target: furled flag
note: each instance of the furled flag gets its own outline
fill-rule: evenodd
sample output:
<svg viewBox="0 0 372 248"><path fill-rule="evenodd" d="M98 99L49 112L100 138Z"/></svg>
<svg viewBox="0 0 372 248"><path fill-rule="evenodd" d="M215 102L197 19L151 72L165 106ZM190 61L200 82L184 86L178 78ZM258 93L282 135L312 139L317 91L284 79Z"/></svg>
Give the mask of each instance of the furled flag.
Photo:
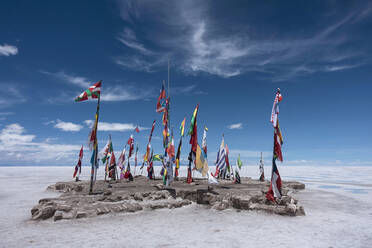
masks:
<svg viewBox="0 0 372 248"><path fill-rule="evenodd" d="M281 147L283 143L283 140L279 125L279 121L277 118L277 124L274 128L274 155L279 161L283 161L282 150L281 152Z"/></svg>
<svg viewBox="0 0 372 248"><path fill-rule="evenodd" d="M122 151L118 161L118 166L121 170L122 169L124 168L125 156L126 150L126 146L125 144L123 151Z"/></svg>
<svg viewBox="0 0 372 248"><path fill-rule="evenodd" d="M154 120L152 126L149 138L149 143L151 143L152 136L156 122L156 120Z"/></svg>
<svg viewBox="0 0 372 248"><path fill-rule="evenodd" d="M83 155L83 146L82 146L80 151L79 154L79 158L77 163L75 167L75 171L74 172L73 177L74 179L79 171L79 176L81 172L81 166Z"/></svg>
<svg viewBox="0 0 372 248"><path fill-rule="evenodd" d="M275 157L273 157L272 164L272 173L271 182L269 190L266 195L266 198L270 201L271 201L275 202L275 198L281 198L281 186L282 184L280 175L275 162Z"/></svg>
<svg viewBox="0 0 372 248"><path fill-rule="evenodd" d="M279 103L282 99L282 96L280 92L280 91L279 87L277 90L276 97L275 95L272 111L270 121L273 125L275 128L277 124L277 122L279 111Z"/></svg>
<svg viewBox="0 0 372 248"><path fill-rule="evenodd" d="M184 135L185 122L186 118L185 117L181 124L180 129L180 134L182 138Z"/></svg>
<svg viewBox="0 0 372 248"><path fill-rule="evenodd" d="M136 126L135 130L138 134L140 132L139 128L140 127Z"/></svg>
<svg viewBox="0 0 372 248"><path fill-rule="evenodd" d="M204 129L203 137L202 142L202 148L206 156L207 156L207 140L206 140L208 128L205 126Z"/></svg>
<svg viewBox="0 0 372 248"><path fill-rule="evenodd" d="M224 137L223 135L220 147L218 153L217 151L216 168L215 177L217 177L219 173L219 171L224 169L226 165L225 152Z"/></svg>
<svg viewBox="0 0 372 248"><path fill-rule="evenodd" d="M144 162L148 162L149 161L150 153L151 145L149 142L146 148L146 153L144 155Z"/></svg>
<svg viewBox="0 0 372 248"><path fill-rule="evenodd" d="M166 98L166 94L165 89L164 82L163 80L161 91L160 89L160 94L158 100L156 108L156 112L158 112L158 113L163 111L164 109L163 103L162 100Z"/></svg>
<svg viewBox="0 0 372 248"><path fill-rule="evenodd" d="M109 136L109 140L108 140L106 145L105 146L101 151L99 154L99 157L103 164L106 163L106 162L110 157L112 151L112 147L111 136Z"/></svg>
<svg viewBox="0 0 372 248"><path fill-rule="evenodd" d="M129 146L129 151L128 160L131 156L134 148L134 140L133 135L130 135L130 137L127 142L127 143Z"/></svg>
<svg viewBox="0 0 372 248"><path fill-rule="evenodd" d="M262 156L262 152L261 151L261 156L259 168L261 174L259 180L263 182L264 180L265 182L264 169L264 165Z"/></svg>
<svg viewBox="0 0 372 248"><path fill-rule="evenodd" d="M192 116L190 126L188 133L189 136L190 134L190 142L189 142L191 145L191 149L195 154L197 147L197 116L199 105L200 104L198 104L195 109Z"/></svg>
<svg viewBox="0 0 372 248"><path fill-rule="evenodd" d="M86 100L94 98L98 98L100 97L101 85L101 81L100 81L91 86L86 90L79 95L75 100L75 102L85 101Z"/></svg>
<svg viewBox="0 0 372 248"><path fill-rule="evenodd" d="M93 125L91 131L89 132L88 139L88 146L90 151L92 151L94 147L94 143L96 138L96 130L95 125Z"/></svg>
<svg viewBox="0 0 372 248"><path fill-rule="evenodd" d="M138 144L136 144L135 158L135 167L137 167L137 155L138 151L139 147L138 149Z"/></svg>
<svg viewBox="0 0 372 248"><path fill-rule="evenodd" d="M202 175L203 176L207 175L208 171L209 171L208 164L206 156L204 152L200 147L198 143L197 146L195 160L195 167Z"/></svg>
<svg viewBox="0 0 372 248"><path fill-rule="evenodd" d="M110 162L109 171L109 176L110 178L115 180L116 178L116 161L115 156L113 151L112 153Z"/></svg>
<svg viewBox="0 0 372 248"><path fill-rule="evenodd" d="M167 148L167 152L169 159L169 161L172 161L172 157L173 159L175 155L175 148L173 135L173 131L172 130L171 140L170 138L170 143L169 143Z"/></svg>
<svg viewBox="0 0 372 248"><path fill-rule="evenodd" d="M238 154L237 165L240 170L242 166L242 162L240 158L240 154Z"/></svg>
<svg viewBox="0 0 372 248"><path fill-rule="evenodd" d="M229 152L227 144L225 146L225 154L226 166L229 173L230 175L231 171L229 162L229 158L228 156Z"/></svg>

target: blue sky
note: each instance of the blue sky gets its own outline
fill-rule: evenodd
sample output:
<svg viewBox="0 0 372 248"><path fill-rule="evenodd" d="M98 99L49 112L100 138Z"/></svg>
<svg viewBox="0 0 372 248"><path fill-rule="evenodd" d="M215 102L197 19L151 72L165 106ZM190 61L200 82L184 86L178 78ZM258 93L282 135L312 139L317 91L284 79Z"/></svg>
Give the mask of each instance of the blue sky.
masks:
<svg viewBox="0 0 372 248"><path fill-rule="evenodd" d="M178 145L178 127L185 116L188 129L191 115L197 103L200 104L198 122L200 143L204 124L208 127L208 159L212 166L223 134L230 149L230 157L234 162L239 152L245 165L254 165L258 163L260 151L264 152L266 162L271 158L273 142L273 129L269 119L276 88L281 87L283 98L280 108L280 120L284 141L284 165L372 165L371 98L372 4L368 1L264 1L190 1L144 1L17 1L3 1L0 11L0 83L2 90L0 94L0 165L73 165L76 161L81 144L86 145L90 120L94 119L95 101L76 103L72 100L93 83L103 79L101 112L100 116L99 147L104 147L108 134L112 135L115 151L120 152L135 126L139 125L142 129L135 139L140 148L140 154L144 152L152 121L157 120L153 142L155 153L161 153L161 115L154 112L162 80L167 80L167 60L171 65L171 124L174 128ZM190 148L188 142L184 142L182 152L184 161ZM86 148L84 162L88 164L89 154Z"/></svg>

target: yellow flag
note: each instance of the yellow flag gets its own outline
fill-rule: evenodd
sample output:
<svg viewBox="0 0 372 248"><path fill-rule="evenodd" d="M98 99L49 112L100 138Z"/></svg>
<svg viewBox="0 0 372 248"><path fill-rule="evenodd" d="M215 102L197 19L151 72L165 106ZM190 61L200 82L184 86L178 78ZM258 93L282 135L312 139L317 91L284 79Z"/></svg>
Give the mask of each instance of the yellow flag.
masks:
<svg viewBox="0 0 372 248"><path fill-rule="evenodd" d="M181 135L183 138L184 134L185 120L187 118L183 118L185 119L183 120L180 127Z"/></svg>

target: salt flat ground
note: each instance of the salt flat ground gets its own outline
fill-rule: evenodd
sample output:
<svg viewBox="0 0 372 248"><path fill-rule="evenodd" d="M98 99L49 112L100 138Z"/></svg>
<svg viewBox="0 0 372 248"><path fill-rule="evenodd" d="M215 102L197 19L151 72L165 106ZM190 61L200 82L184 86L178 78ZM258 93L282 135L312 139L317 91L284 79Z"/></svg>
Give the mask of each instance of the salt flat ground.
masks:
<svg viewBox="0 0 372 248"><path fill-rule="evenodd" d="M333 247L372 247L372 167L352 167L340 166L336 167L278 166L283 180L296 180L306 184L306 189L296 195L306 212L306 216L302 217L277 216L259 212L230 210L220 211L212 210L196 204L177 209L146 210L135 213L125 213L84 219L53 221L30 221L30 211L40 198L57 196L56 193L46 191L47 186L56 182L71 180L73 168L69 167L0 167L0 247L164 247ZM257 167L247 166L242 169L242 175L258 179L259 173ZM84 166L81 179L87 180L89 176L89 168ZM265 169L266 177L270 176L270 168L268 165ZM97 178L103 178L103 170L101 166ZM181 167L181 175L185 175L185 167Z"/></svg>

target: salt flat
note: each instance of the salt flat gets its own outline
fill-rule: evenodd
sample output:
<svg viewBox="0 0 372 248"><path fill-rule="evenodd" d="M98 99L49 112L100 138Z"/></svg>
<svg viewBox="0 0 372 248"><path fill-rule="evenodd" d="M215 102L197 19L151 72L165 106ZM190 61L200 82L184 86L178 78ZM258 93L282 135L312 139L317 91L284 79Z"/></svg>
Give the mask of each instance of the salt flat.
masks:
<svg viewBox="0 0 372 248"><path fill-rule="evenodd" d="M306 209L306 217L286 217L248 211L227 210L223 211L212 210L196 204L177 209L146 210L130 214L107 215L95 218L55 221L51 220L40 222L31 221L30 209L42 198L56 196L56 193L46 191L46 187L58 181L71 180L73 167L0 167L0 247L104 247L108 246L131 247L204 247L208 246L219 247L266 247L270 245L281 247L372 247L372 196L372 167L340 167L280 166L279 169L283 180L296 180L306 184L306 189L295 196ZM258 167L244 166L242 175L258 178ZM89 176L89 167L83 167L82 179L87 180ZM266 176L270 176L270 167L266 166L265 171ZM103 171L101 166L98 177L102 177ZM185 173L185 168L181 167L181 173Z"/></svg>

